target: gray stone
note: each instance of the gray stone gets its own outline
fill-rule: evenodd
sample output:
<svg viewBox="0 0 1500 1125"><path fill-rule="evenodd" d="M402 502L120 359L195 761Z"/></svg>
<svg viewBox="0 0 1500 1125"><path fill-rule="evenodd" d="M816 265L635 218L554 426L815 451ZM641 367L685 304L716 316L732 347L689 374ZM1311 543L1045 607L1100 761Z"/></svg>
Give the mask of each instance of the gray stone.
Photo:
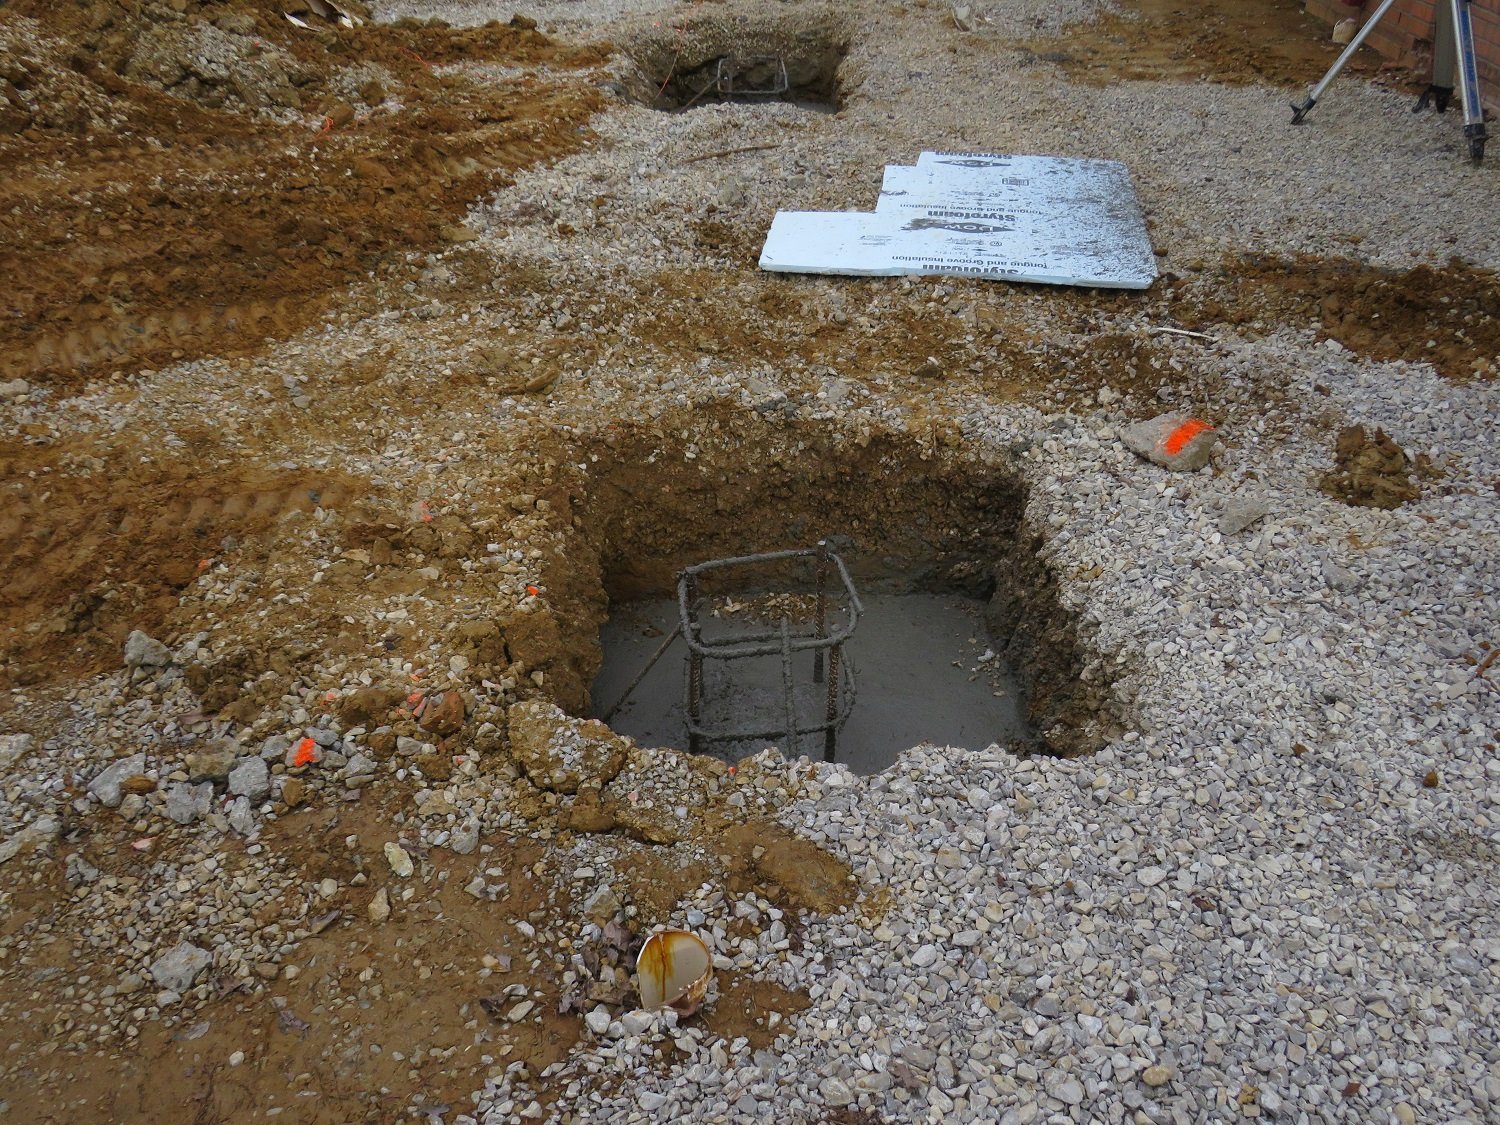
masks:
<svg viewBox="0 0 1500 1125"><path fill-rule="evenodd" d="M1271 510L1270 505L1263 499L1256 497L1237 497L1228 499L1223 505L1218 522L1218 527L1221 533L1227 535L1238 534L1269 514Z"/></svg>
<svg viewBox="0 0 1500 1125"><path fill-rule="evenodd" d="M139 630L133 630L127 637L124 647L124 662L127 667L161 667L171 663L171 652L164 644Z"/></svg>
<svg viewBox="0 0 1500 1125"><path fill-rule="evenodd" d="M833 1106L847 1106L855 1100L854 1094L843 1080L835 1076L830 1076L823 1079L819 1085L819 1091L828 1105Z"/></svg>
<svg viewBox="0 0 1500 1125"><path fill-rule="evenodd" d="M265 762L257 756L240 760L229 773L227 779L229 792L247 798L251 802L257 802L265 798L270 793L270 772Z"/></svg>
<svg viewBox="0 0 1500 1125"><path fill-rule="evenodd" d="M30 753L34 741L30 734L22 733L19 734L0 735L0 770L6 770L13 766L23 757Z"/></svg>
<svg viewBox="0 0 1500 1125"><path fill-rule="evenodd" d="M1081 1083L1070 1075L1053 1071L1047 1073L1044 1083L1047 1094L1069 1106L1078 1106L1084 1101L1085 1091Z"/></svg>
<svg viewBox="0 0 1500 1125"><path fill-rule="evenodd" d="M362 753L355 753L345 764L340 774L345 780L364 779L372 778L377 768L376 762Z"/></svg>
<svg viewBox="0 0 1500 1125"><path fill-rule="evenodd" d="M461 855L468 855L475 851L479 843L480 829L479 822L475 819L471 818L464 821L451 832L448 847L455 853Z"/></svg>
<svg viewBox="0 0 1500 1125"><path fill-rule="evenodd" d="M1127 448L1153 463L1178 471L1196 471L1207 464L1217 444L1217 433L1203 421L1180 414L1165 414L1127 427L1120 432L1121 439Z"/></svg>
<svg viewBox="0 0 1500 1125"><path fill-rule="evenodd" d="M585 1021L590 1030L596 1035L603 1036L608 1029L612 1021L608 1009L601 1005L586 1014Z"/></svg>
<svg viewBox="0 0 1500 1125"><path fill-rule="evenodd" d="M655 1012L642 1009L638 1009L625 1013L621 1018L621 1023L624 1033L628 1036L641 1035L651 1030L656 1026L657 1016Z"/></svg>
<svg viewBox="0 0 1500 1125"><path fill-rule="evenodd" d="M1348 593L1358 589L1360 582L1356 575L1331 560L1325 560L1322 565L1321 572L1324 582L1331 588L1338 592Z"/></svg>
<svg viewBox="0 0 1500 1125"><path fill-rule="evenodd" d="M60 831L60 822L52 817L42 817L18 831L0 843L0 863L6 862L23 852L31 851L56 837Z"/></svg>
<svg viewBox="0 0 1500 1125"><path fill-rule="evenodd" d="M925 944L918 948L912 957L912 964L918 968L926 968L935 963L939 957L939 950L935 945Z"/></svg>
<svg viewBox="0 0 1500 1125"><path fill-rule="evenodd" d="M183 941L152 963L149 970L152 977L161 988L181 993L186 992L198 977L212 962L212 954L188 942Z"/></svg>
<svg viewBox="0 0 1500 1125"><path fill-rule="evenodd" d="M88 792L107 807L118 808L123 800L121 785L127 778L142 774L146 766L146 758L142 752L116 761L98 774L88 786Z"/></svg>
<svg viewBox="0 0 1500 1125"><path fill-rule="evenodd" d="M256 824L250 800L245 796L238 796L230 804L227 816L229 826L238 834L246 836L250 835L256 830Z"/></svg>
<svg viewBox="0 0 1500 1125"><path fill-rule="evenodd" d="M187 825L208 814L211 806L213 787L211 783L205 782L200 784L178 783L169 786L166 790L165 814L173 821L182 825Z"/></svg>

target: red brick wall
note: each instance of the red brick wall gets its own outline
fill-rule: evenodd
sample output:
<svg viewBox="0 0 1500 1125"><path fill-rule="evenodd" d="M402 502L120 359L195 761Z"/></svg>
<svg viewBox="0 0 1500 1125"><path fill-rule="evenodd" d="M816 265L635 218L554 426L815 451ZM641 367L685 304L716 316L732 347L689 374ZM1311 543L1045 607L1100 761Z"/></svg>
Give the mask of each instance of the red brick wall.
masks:
<svg viewBox="0 0 1500 1125"><path fill-rule="evenodd" d="M1424 71L1430 66L1436 5L1450 0L1399 0L1365 42L1386 57ZM1486 106L1495 112L1500 112L1500 0L1472 0L1470 8L1482 97ZM1307 0L1306 8L1309 14L1330 23L1362 8L1364 16L1370 16L1379 6L1379 0L1366 0L1362 5L1341 0Z"/></svg>

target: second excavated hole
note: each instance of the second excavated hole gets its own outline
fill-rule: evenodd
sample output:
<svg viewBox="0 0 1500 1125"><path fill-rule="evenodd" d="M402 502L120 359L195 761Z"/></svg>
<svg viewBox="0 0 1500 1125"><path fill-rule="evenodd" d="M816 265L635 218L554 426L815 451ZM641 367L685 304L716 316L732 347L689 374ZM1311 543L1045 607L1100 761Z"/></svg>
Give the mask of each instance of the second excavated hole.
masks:
<svg viewBox="0 0 1500 1125"><path fill-rule="evenodd" d="M847 52L847 43L830 27L813 27L795 31L750 20L697 25L684 35L653 35L637 43L630 53L637 67L624 83L637 101L665 112L680 112L718 104L762 104L782 101L810 111L832 113L840 108L840 69Z"/></svg>

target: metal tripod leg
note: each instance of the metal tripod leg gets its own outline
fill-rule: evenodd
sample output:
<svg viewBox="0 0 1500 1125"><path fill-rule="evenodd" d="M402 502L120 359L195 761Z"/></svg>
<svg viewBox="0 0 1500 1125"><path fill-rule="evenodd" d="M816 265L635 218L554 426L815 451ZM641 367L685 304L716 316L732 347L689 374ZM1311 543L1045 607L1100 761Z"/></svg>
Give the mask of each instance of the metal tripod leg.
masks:
<svg viewBox="0 0 1500 1125"><path fill-rule="evenodd" d="M1320 81L1313 87L1302 103L1293 103L1293 124L1301 124L1306 115L1316 104L1325 90L1329 86L1371 33L1384 15L1395 4L1397 0L1383 0L1379 8L1360 28L1354 37Z"/></svg>
<svg viewBox="0 0 1500 1125"><path fill-rule="evenodd" d="M1464 130L1471 158L1476 163L1482 160L1486 137L1477 73L1469 0L1451 0L1447 5L1439 3L1436 14L1432 81L1412 108L1414 113L1432 104L1439 113L1446 111L1455 87L1459 89L1465 120Z"/></svg>
<svg viewBox="0 0 1500 1125"><path fill-rule="evenodd" d="M1469 145L1470 158L1476 163L1482 161L1486 139L1486 131L1479 87L1471 17L1470 0L1451 0L1451 20L1453 25L1460 91L1465 119L1464 133Z"/></svg>
<svg viewBox="0 0 1500 1125"><path fill-rule="evenodd" d="M1439 3L1435 15L1433 64L1431 81L1412 108L1414 113L1424 109L1430 104L1440 113L1446 113L1453 92L1457 55L1453 9Z"/></svg>

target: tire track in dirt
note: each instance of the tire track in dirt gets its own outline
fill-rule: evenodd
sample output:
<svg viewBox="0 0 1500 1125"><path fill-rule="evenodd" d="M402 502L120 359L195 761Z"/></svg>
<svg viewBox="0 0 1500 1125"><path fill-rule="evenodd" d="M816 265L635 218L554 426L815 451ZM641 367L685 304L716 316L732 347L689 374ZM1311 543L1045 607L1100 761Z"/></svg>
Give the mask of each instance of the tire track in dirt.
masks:
<svg viewBox="0 0 1500 1125"><path fill-rule="evenodd" d="M596 50L561 47L526 28L367 27L309 35L295 31L271 4L189 4L187 27L233 15L252 22L241 46L250 57L271 48L297 61L304 118L285 122L194 99L143 80L126 80L135 60L120 36L158 33L156 10L94 0L75 6L23 4L0 16L0 34L9 20L32 15L51 34L33 38L19 80L68 112L0 136L0 162L17 171L0 184L0 272L14 281L0 297L0 377L67 386L105 371L152 366L204 354L242 354L315 323L338 299L341 309L364 302L358 289L369 279L404 275L407 255L463 240L462 220L472 201L503 183L506 174L577 149L602 98L584 69L603 60ZM349 68L378 64L391 78L369 90L359 110L336 97L353 82ZM502 63L505 77L480 80L436 63ZM100 119L100 100L124 121Z"/></svg>
<svg viewBox="0 0 1500 1125"><path fill-rule="evenodd" d="M0 571L8 577L0 586L0 685L31 683L65 674L97 671L119 662L119 644L132 628L160 628L177 604L178 595L227 547L243 547L270 536L291 514L343 508L365 493L365 483L343 474L239 467L217 471L192 463L131 468L119 465L85 479L44 472L33 478L0 456L1 474L11 481L0 518Z"/></svg>

